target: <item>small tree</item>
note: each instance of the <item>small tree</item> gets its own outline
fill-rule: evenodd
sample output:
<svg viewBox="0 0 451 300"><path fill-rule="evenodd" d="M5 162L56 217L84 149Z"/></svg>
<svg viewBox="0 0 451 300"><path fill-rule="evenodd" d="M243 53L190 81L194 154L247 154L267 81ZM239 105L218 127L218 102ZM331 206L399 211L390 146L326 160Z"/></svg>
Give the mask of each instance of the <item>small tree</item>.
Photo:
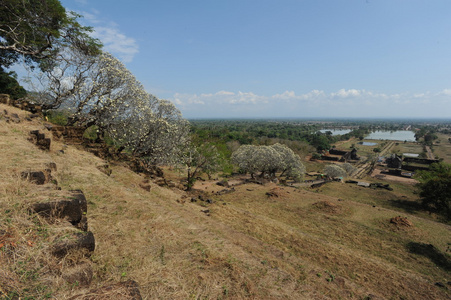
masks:
<svg viewBox="0 0 451 300"><path fill-rule="evenodd" d="M206 173L210 177L212 173L217 172L220 166L220 155L216 148L212 143L206 143L196 146L192 143L187 147L187 151L181 159L181 164L187 167L187 190L191 190L195 182L197 177L202 173Z"/></svg>

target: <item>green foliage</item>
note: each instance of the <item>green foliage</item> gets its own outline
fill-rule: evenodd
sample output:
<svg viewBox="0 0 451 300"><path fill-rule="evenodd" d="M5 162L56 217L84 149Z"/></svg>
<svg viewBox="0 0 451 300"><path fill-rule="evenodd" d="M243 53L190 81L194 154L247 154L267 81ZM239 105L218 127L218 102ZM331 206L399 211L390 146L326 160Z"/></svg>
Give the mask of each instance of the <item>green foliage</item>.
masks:
<svg viewBox="0 0 451 300"><path fill-rule="evenodd" d="M87 128L83 135L84 138L94 141L98 138L98 127L95 125L94 125Z"/></svg>
<svg viewBox="0 0 451 300"><path fill-rule="evenodd" d="M17 80L17 76L15 72L5 72L3 68L0 65L0 93L7 94L9 94L13 99L17 99L25 97L27 94L26 90L19 84Z"/></svg>
<svg viewBox="0 0 451 300"><path fill-rule="evenodd" d="M199 143L200 141L193 140L190 144L185 154L182 158L182 164L187 167L187 190L191 190L198 176L203 173L207 174L210 179L212 175L220 170L220 166L221 156L214 145L210 143Z"/></svg>
<svg viewBox="0 0 451 300"><path fill-rule="evenodd" d="M451 165L442 162L438 163L433 163L428 171L421 171L417 173L416 178L421 182L417 185L420 191L419 195L421 198L422 204L425 208L436 212L445 216L449 219L451 219Z"/></svg>
<svg viewBox="0 0 451 300"><path fill-rule="evenodd" d="M65 111L48 111L46 115L47 120L53 124L58 125L64 126L67 125L69 113Z"/></svg>
<svg viewBox="0 0 451 300"><path fill-rule="evenodd" d="M45 68L51 62L54 55L59 51L61 46L70 44L71 46L84 51L96 51L101 47L99 41L90 37L87 33L92 29L82 26L76 21L77 15L67 14L65 9L58 0L3 0L0 6L0 66L9 66L23 58L27 64L39 63L41 68Z"/></svg>

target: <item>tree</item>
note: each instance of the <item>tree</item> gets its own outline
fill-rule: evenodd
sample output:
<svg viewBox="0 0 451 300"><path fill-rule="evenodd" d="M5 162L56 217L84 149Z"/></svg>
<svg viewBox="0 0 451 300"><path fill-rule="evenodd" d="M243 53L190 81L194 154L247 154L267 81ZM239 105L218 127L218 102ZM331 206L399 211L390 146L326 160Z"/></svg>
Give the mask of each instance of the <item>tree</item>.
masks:
<svg viewBox="0 0 451 300"><path fill-rule="evenodd" d="M196 146L194 143L190 143L187 148L184 156L182 159L182 164L186 166L187 170L187 190L191 190L198 176L202 173L207 173L210 179L211 174L219 170L220 162L220 155L216 148L213 144L209 143L205 143Z"/></svg>
<svg viewBox="0 0 451 300"><path fill-rule="evenodd" d="M117 118L109 126L107 130L109 136L113 138L120 150L126 149L135 156L144 157L149 164L158 165L164 164L171 165L175 165L179 164L189 143L189 122L183 118L179 110L169 100L161 100L149 94L133 105L123 114Z"/></svg>
<svg viewBox="0 0 451 300"><path fill-rule="evenodd" d="M449 219L451 218L451 165L441 162L432 164L431 165L428 171L419 171L416 176L419 182L417 186L420 190L419 194L421 198L422 204L426 209L432 210L444 215Z"/></svg>
<svg viewBox="0 0 451 300"><path fill-rule="evenodd" d="M98 55L91 55L69 48L67 52L59 53L51 68L41 72L38 77L40 86L36 88L36 96L34 100L42 105L44 109L55 109L64 106L70 110L71 114L68 125L90 126L97 125L102 133L112 124L117 124L117 120L122 120L132 113L143 110L146 105L145 100L148 96L143 87L130 71L116 58L110 54L105 52Z"/></svg>
<svg viewBox="0 0 451 300"><path fill-rule="evenodd" d="M337 165L327 165L324 170L324 174L332 178L337 177L346 177L346 172L344 169Z"/></svg>
<svg viewBox="0 0 451 300"><path fill-rule="evenodd" d="M55 54L59 52L60 48L69 44L83 51L94 51L99 49L100 45L99 41L90 37L87 33L92 29L80 25L76 20L80 15L66 13L65 9L58 0L2 0L0 7L0 66L8 67L23 58L29 65L34 62L45 65Z"/></svg>
<svg viewBox="0 0 451 300"><path fill-rule="evenodd" d="M291 150L288 146L277 143L271 146L271 147L278 152L281 156L281 162L279 168L282 172L279 177L286 175L287 177L292 178L296 181L300 181L302 177L305 172L305 168L301 161L300 157Z"/></svg>
<svg viewBox="0 0 451 300"><path fill-rule="evenodd" d="M35 87L37 92L34 101L41 104L45 110L64 108L69 112L68 125L86 126L95 126L101 139L107 134L117 147L119 152L125 149L133 155L144 159L149 165L164 164L177 164L182 151L180 145L184 145L188 137L189 129L189 123L182 116L179 110L169 101L160 99L147 93L141 84L123 63L110 54L105 52L97 55L88 54L78 50L70 48L57 55L52 68L41 71L39 77L39 87Z"/></svg>
<svg viewBox="0 0 451 300"><path fill-rule="evenodd" d="M243 171L251 174L252 179L257 172L260 172L260 177L267 176L271 178L275 178L277 172L281 172L280 176L284 175L297 181L300 180L305 172L305 168L301 162L299 156L294 153L291 149L284 145L278 144L274 144L276 145L266 146L242 145L232 154L231 161L239 167Z"/></svg>
<svg viewBox="0 0 451 300"><path fill-rule="evenodd" d="M348 163L345 163L341 165L340 166L347 174L348 175L352 174L356 169L352 164Z"/></svg>
<svg viewBox="0 0 451 300"><path fill-rule="evenodd" d="M5 72L1 66L0 67L0 93L9 94L13 99L17 99L25 97L27 94L26 90L17 82L17 75L13 72Z"/></svg>

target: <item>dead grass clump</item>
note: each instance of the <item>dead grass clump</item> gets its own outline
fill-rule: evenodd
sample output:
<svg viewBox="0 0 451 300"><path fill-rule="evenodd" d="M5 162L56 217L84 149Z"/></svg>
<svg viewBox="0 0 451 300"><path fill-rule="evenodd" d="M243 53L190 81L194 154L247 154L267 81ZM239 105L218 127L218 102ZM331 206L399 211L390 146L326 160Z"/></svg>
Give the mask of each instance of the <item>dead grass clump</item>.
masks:
<svg viewBox="0 0 451 300"><path fill-rule="evenodd" d="M323 212L331 214L338 214L342 212L342 207L329 201L325 200L326 201L320 201L313 204L314 207Z"/></svg>
<svg viewBox="0 0 451 300"><path fill-rule="evenodd" d="M412 222L405 217L398 216L390 219L390 223L395 225L398 229L401 228L410 228L414 226Z"/></svg>

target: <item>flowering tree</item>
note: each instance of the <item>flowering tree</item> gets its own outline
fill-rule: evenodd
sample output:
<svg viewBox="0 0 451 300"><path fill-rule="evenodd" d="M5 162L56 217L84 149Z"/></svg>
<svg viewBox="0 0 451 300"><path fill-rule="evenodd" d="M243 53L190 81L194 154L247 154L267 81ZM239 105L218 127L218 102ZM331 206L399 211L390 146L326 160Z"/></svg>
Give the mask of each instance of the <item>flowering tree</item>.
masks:
<svg viewBox="0 0 451 300"><path fill-rule="evenodd" d="M75 125L89 127L95 125L98 131L98 135L102 137L106 134L112 139L120 151L125 149L134 155L143 158L150 164L176 164L180 158L183 147L187 140L189 131L189 123L182 116L179 110L169 101L160 99L147 93L142 85L126 67L117 59L108 53L102 53L98 55L92 55L72 49L68 49L59 55L52 68L40 73L39 81L41 85L36 102L40 102L45 109L66 108L70 113L68 125Z"/></svg>
<svg viewBox="0 0 451 300"><path fill-rule="evenodd" d="M109 136L113 138L120 150L128 149L133 155L146 158L149 164L161 164L174 165L178 164L189 141L189 122L183 118L179 110L169 100L161 100L148 93L143 100L136 103L121 115L115 118L114 122L110 123L107 130Z"/></svg>
<svg viewBox="0 0 451 300"><path fill-rule="evenodd" d="M345 163L339 166L343 169L344 169L347 174L348 175L352 174L356 169L354 166L349 163Z"/></svg>
<svg viewBox="0 0 451 300"><path fill-rule="evenodd" d="M276 177L276 172L281 172L281 176L285 175L296 180L300 180L305 171L304 167L300 160L299 156L286 146L279 144L268 146L264 146L244 145L237 149L232 155L231 160L235 164L242 170L250 173L253 178L256 172L261 172L260 176L262 177L266 175L273 178Z"/></svg>
<svg viewBox="0 0 451 300"><path fill-rule="evenodd" d="M344 169L337 165L327 165L324 170L324 173L328 176L333 178L334 177L346 177L346 172Z"/></svg>

